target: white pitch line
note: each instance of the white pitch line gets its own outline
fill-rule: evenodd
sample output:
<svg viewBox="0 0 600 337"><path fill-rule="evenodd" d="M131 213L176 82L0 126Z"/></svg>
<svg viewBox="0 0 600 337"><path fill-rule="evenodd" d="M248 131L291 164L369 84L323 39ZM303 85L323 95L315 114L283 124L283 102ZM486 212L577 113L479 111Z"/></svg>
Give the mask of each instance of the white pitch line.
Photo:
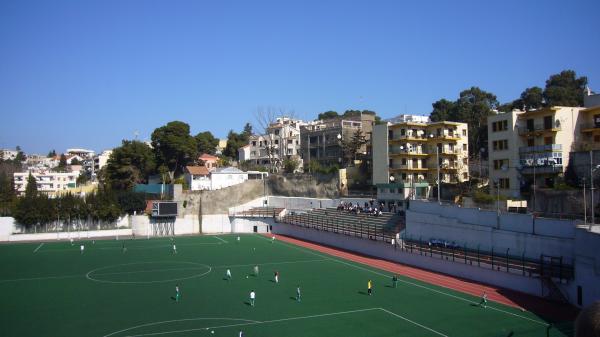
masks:
<svg viewBox="0 0 600 337"><path fill-rule="evenodd" d="M41 243L33 252L34 253L36 253L44 244L45 243Z"/></svg>
<svg viewBox="0 0 600 337"><path fill-rule="evenodd" d="M197 318L181 319L164 321L154 322L140 325L113 332L102 337L109 337L122 332L139 328L157 325L168 323L181 322L193 321L202 320L233 320L251 322L260 322L258 321L251 320L223 317L199 317Z"/></svg>
<svg viewBox="0 0 600 337"><path fill-rule="evenodd" d="M381 308L369 308L367 309L362 309L330 313L313 315L292 317L286 318L263 321L251 322L217 326L198 328L188 329L182 330L166 331L154 333L150 333L134 335L129 335L126 337L134 337L151 336L189 332L210 329L226 328L239 326L256 325L270 323L284 322L286 321L299 320L312 318L323 317L346 314L360 312L370 311L377 310L381 310ZM106 337L111 335L107 335Z"/></svg>
<svg viewBox="0 0 600 337"><path fill-rule="evenodd" d="M304 263L317 262L324 261L328 261L328 259L315 259L313 260L309 260L287 261L278 262L256 263L245 264L231 265L227 265L213 266L214 269L221 268L227 268L244 267L253 266L260 265L258 266L269 265L289 264Z"/></svg>
<svg viewBox="0 0 600 337"><path fill-rule="evenodd" d="M441 336L448 337L448 336L440 332L428 327L411 320L403 316L392 312L383 308L377 308L389 314L399 318L413 324L418 326L422 328L430 331Z"/></svg>
<svg viewBox="0 0 600 337"><path fill-rule="evenodd" d="M38 277L26 278L10 279L6 279L0 280L0 283L10 282L23 281L33 281L37 280L54 279L72 278L77 277L85 277L85 275L81 274L77 275L73 275L53 276Z"/></svg>
<svg viewBox="0 0 600 337"><path fill-rule="evenodd" d="M225 243L227 243L229 242L223 239L218 236L213 236L216 238L221 241Z"/></svg>
<svg viewBox="0 0 600 337"><path fill-rule="evenodd" d="M440 294L473 304L478 304L478 302L458 296L454 295L435 289L431 288L405 280L400 279L397 281L407 284L424 289ZM388 278L391 277L387 274L384 274L379 272L356 265L345 262L336 257L332 257L328 259L354 268L359 269L366 271ZM498 308L487 306L487 308L523 319L545 326L548 324L531 318L507 311ZM316 253L309 249L304 247L298 246L285 242L281 242L281 239L276 242L313 255L323 257L328 257L321 254ZM440 285L436 285L442 288L453 290L453 289ZM263 239L270 241L269 239L263 237ZM261 238L263 236L257 235Z"/></svg>
<svg viewBox="0 0 600 337"><path fill-rule="evenodd" d="M186 267L184 268L177 268L155 269L146 270L132 271L121 272L99 273L93 273L93 276L108 275L120 275L129 274L144 273L155 272L170 271L189 270L193 270L206 269L206 267Z"/></svg>

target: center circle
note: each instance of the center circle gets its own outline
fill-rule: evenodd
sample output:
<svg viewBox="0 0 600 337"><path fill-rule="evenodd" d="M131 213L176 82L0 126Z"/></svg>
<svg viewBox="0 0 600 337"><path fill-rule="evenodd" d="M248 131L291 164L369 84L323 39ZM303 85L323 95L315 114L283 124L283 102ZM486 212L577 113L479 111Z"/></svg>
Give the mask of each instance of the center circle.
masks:
<svg viewBox="0 0 600 337"><path fill-rule="evenodd" d="M202 277L211 272L211 267L207 265L193 262L177 261L159 261L157 262L142 262L112 265L93 269L86 274L86 278L92 281L104 283L121 284L146 284L172 282Z"/></svg>

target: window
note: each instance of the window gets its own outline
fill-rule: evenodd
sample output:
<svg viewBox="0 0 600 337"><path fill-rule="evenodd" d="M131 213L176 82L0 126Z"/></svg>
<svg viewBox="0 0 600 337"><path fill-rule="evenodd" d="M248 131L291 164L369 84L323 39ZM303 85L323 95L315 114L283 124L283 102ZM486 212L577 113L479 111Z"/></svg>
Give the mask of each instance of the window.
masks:
<svg viewBox="0 0 600 337"><path fill-rule="evenodd" d="M468 160L467 157L464 157L463 160L463 165L467 165L468 164Z"/></svg>
<svg viewBox="0 0 600 337"><path fill-rule="evenodd" d="M256 146L256 141L252 141L252 146Z"/></svg>
<svg viewBox="0 0 600 337"><path fill-rule="evenodd" d="M277 146L279 144L279 140L276 140L274 141Z"/></svg>
<svg viewBox="0 0 600 337"><path fill-rule="evenodd" d="M441 136L442 132L442 129L441 128L437 128L436 132L437 134L437 136Z"/></svg>
<svg viewBox="0 0 600 337"><path fill-rule="evenodd" d="M552 116L545 116L544 119L544 129L552 129L553 125L552 120L553 119Z"/></svg>
<svg viewBox="0 0 600 337"><path fill-rule="evenodd" d="M281 130L275 130L274 134L277 135L279 135L280 131Z"/></svg>
<svg viewBox="0 0 600 337"><path fill-rule="evenodd" d="M467 130L465 129L462 130L462 135L465 136L467 136Z"/></svg>
<svg viewBox="0 0 600 337"><path fill-rule="evenodd" d="M292 141L291 139L286 142L289 144L293 144L293 139Z"/></svg>
<svg viewBox="0 0 600 337"><path fill-rule="evenodd" d="M535 141L534 138L528 138L527 141L527 146L533 146L535 145Z"/></svg>
<svg viewBox="0 0 600 337"><path fill-rule="evenodd" d="M392 168L393 166L393 160L391 159L389 159L389 167Z"/></svg>
<svg viewBox="0 0 600 337"><path fill-rule="evenodd" d="M508 130L507 121L508 120L503 120L502 123L503 130Z"/></svg>
<svg viewBox="0 0 600 337"><path fill-rule="evenodd" d="M510 187L509 180L510 182L509 178L501 178L498 180L500 187L499 185L500 189L509 189Z"/></svg>
<svg viewBox="0 0 600 337"><path fill-rule="evenodd" d="M501 159L497 160L493 160L494 170L498 170L502 169L503 166L508 167L509 161L508 159Z"/></svg>
<svg viewBox="0 0 600 337"><path fill-rule="evenodd" d="M405 129L401 129L400 132L401 136L405 136L406 134L406 130Z"/></svg>
<svg viewBox="0 0 600 337"><path fill-rule="evenodd" d="M388 130L388 139L394 139L393 136L393 130Z"/></svg>
<svg viewBox="0 0 600 337"><path fill-rule="evenodd" d="M402 158L402 162L401 160L402 165L406 165L407 161L406 162L406 158Z"/></svg>
<svg viewBox="0 0 600 337"><path fill-rule="evenodd" d="M406 180L407 176L406 173L402 173L401 177L402 175L402 180Z"/></svg>
<svg viewBox="0 0 600 337"><path fill-rule="evenodd" d="M463 151L467 151L467 144L463 144Z"/></svg>
<svg viewBox="0 0 600 337"><path fill-rule="evenodd" d="M497 130L497 126L496 122L492 122L492 132L496 132Z"/></svg>
<svg viewBox="0 0 600 337"><path fill-rule="evenodd" d="M494 151L498 151L507 150L508 148L508 141L506 140L497 140L499 141L494 141L492 142L493 148Z"/></svg>
<svg viewBox="0 0 600 337"><path fill-rule="evenodd" d="M594 135L594 142L600 142L600 135Z"/></svg>
<svg viewBox="0 0 600 337"><path fill-rule="evenodd" d="M544 145L549 145L553 144L553 142L552 137L544 137Z"/></svg>

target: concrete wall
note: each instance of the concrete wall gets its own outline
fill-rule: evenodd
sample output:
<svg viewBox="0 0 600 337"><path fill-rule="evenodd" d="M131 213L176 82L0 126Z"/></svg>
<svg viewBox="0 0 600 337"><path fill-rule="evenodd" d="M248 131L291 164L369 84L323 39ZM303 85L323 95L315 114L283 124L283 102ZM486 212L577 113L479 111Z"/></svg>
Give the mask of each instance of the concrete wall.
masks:
<svg viewBox="0 0 600 337"><path fill-rule="evenodd" d="M600 234L596 233L591 233L583 229L577 229L575 235L575 281L563 287L571 302L577 304L577 287L581 285L582 291L582 306L588 306L595 301L600 300L600 255L597 250L600 246Z"/></svg>
<svg viewBox="0 0 600 337"><path fill-rule="evenodd" d="M297 197L326 198L336 198L340 196L340 187L338 174L320 175L321 174L305 175L283 175L271 175L267 181L270 196L271 195Z"/></svg>
<svg viewBox="0 0 600 337"><path fill-rule="evenodd" d="M450 206L427 202L413 201L406 216L407 224L406 229L403 235L408 238L421 240L440 239L455 242L461 246L465 245L470 248L479 248L483 250L492 250L505 253L508 248L510 255L524 255L530 258L538 258L542 254L554 256L563 256L569 260L574 258L574 250L575 224L571 221L541 218L534 219L531 215L508 213L503 213L499 219L496 212Z"/></svg>
<svg viewBox="0 0 600 337"><path fill-rule="evenodd" d="M389 183L389 171L388 173L389 165L388 160L389 158L388 153L389 149L388 142L388 127L387 122L383 124L375 125L373 128L372 144L373 158L373 172L372 178L373 184L385 184Z"/></svg>
<svg viewBox="0 0 600 337"><path fill-rule="evenodd" d="M61 232L51 233L25 234L13 234L8 237L8 241L14 242L27 241L39 241L62 240L71 238L78 239L87 239L102 237L132 236L132 229L117 229L115 230L84 231Z"/></svg>
<svg viewBox="0 0 600 337"><path fill-rule="evenodd" d="M273 226L273 232L328 245L368 255L417 267L490 284L531 294L541 296L540 281L536 279L477 267L458 262L453 262L429 257L393 249L391 245L378 241L367 240L344 235L314 230L296 226L279 223Z"/></svg>
<svg viewBox="0 0 600 337"><path fill-rule="evenodd" d="M273 218L235 218L231 220L232 230L233 233L252 233L254 230L255 225L258 233L266 233L270 231L269 226L274 224Z"/></svg>
<svg viewBox="0 0 600 337"><path fill-rule="evenodd" d="M10 217L0 217L0 241L8 241L9 236L14 232L15 228L15 223L14 218Z"/></svg>

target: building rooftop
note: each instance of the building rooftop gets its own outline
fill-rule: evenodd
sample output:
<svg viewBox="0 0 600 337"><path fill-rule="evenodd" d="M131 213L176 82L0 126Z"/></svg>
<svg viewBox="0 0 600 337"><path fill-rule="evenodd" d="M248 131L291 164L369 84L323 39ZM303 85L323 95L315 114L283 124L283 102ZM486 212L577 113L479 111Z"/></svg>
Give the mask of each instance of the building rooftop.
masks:
<svg viewBox="0 0 600 337"><path fill-rule="evenodd" d="M204 166L186 166L186 171L192 175L205 175L203 176L209 175L209 173L208 169Z"/></svg>

